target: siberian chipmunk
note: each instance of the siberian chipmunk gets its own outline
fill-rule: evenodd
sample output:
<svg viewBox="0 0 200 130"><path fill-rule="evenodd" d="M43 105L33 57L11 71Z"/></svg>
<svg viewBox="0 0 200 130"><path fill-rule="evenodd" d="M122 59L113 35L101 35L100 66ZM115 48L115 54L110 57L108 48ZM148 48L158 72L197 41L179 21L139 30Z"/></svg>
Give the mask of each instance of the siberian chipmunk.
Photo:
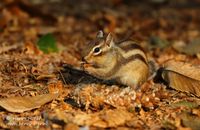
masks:
<svg viewBox="0 0 200 130"><path fill-rule="evenodd" d="M104 38L103 33L102 31L98 31L97 38L93 48L90 51L83 59L83 69L87 72L99 78L107 80L115 80L119 83L125 85L130 86L135 88L139 86L147 80L149 75L149 68L147 58L142 48L137 44L133 41L125 41L118 44L114 43L113 37L111 33L108 34L106 38Z"/></svg>

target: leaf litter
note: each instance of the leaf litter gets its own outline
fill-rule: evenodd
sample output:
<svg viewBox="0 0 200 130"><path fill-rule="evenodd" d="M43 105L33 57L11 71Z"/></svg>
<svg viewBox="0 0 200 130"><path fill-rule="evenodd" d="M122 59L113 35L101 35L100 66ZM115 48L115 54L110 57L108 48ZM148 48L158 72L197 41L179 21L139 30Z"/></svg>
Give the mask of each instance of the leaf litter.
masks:
<svg viewBox="0 0 200 130"><path fill-rule="evenodd" d="M193 9L187 7L189 1L182 2L178 1L174 2L170 1L158 4L151 1L149 5L137 3L130 1L123 1L113 0L109 2L101 1L97 1L93 2L89 0L78 3L72 1L68 4L60 2L54 3L43 1L35 5L34 0L26 1L19 0L19 2L7 1L3 1L0 7L1 15L4 19L0 19L0 46L1 50L0 57L0 99L3 103L0 115L0 125L2 128L23 129L37 128L46 129L58 128L75 129L97 129L101 128L118 129L199 129L198 121L200 116L199 105L199 98L190 94L191 93L199 95L198 90L193 91L196 85L190 86L197 82L188 82L185 84L189 77L193 79L198 80L199 75L197 69L181 63L177 63L166 66L166 71L169 71L179 77L176 81L179 81L178 87L174 85L170 78L166 79L170 85L163 84L165 82L156 83L151 79L141 86L137 92L128 87L123 87L112 82L108 84L100 82L84 82L87 78L77 81L75 76L79 75L78 79L83 78L82 73L73 71L80 69L81 53L84 49L87 43L91 41L100 29L107 33L113 31L117 38L123 38L130 33L130 38L140 41L150 59L154 59L159 68L163 66L169 59L176 61L180 61L192 64L199 65L200 63L198 56L197 43L189 51L193 54L186 53L175 48L173 44L177 41L183 41L185 47L181 50L189 49L190 42L199 37L199 10L194 7ZM47 45L50 50L57 48L60 51L53 53L44 53L37 44L42 35L48 34L51 33L56 40L51 47ZM71 65L67 68L75 73L66 70L62 74L63 64ZM66 74L69 81L61 82L63 75L66 79ZM20 102L24 102L30 105L24 107ZM173 89L169 89L169 86L177 89L184 92L177 91ZM153 45L148 42L153 37ZM55 93L59 93L59 96L55 96ZM152 8L158 7L156 11ZM180 4L182 7L175 7Z"/></svg>

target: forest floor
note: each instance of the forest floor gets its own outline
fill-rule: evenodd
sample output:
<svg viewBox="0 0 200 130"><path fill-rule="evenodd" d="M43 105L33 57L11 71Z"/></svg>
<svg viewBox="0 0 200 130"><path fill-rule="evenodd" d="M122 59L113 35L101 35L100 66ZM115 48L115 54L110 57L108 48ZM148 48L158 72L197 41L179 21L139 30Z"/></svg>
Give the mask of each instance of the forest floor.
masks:
<svg viewBox="0 0 200 130"><path fill-rule="evenodd" d="M65 63L76 68L80 68L81 57L81 53L89 42L95 39L96 34L100 29L106 33L113 32L117 41L130 37L139 43L145 50L149 59L154 61L158 68L163 66L164 63L169 60L182 61L195 65L200 65L200 50L195 50L184 51L179 45L186 45L195 42L200 42L200 10L198 7L172 6L168 5L126 4L121 1L114 0L108 4L91 2L75 4L72 2L68 6L45 4L40 5L22 4L5 1L0 4L0 95L1 99L20 97L34 97L38 95L44 95L44 99L49 98L47 94L59 91L59 95L45 103L27 111L23 108L16 108L22 104L16 100L17 105L10 104L9 109L0 101L1 110L0 111L0 127L6 129L12 128L27 129L80 129L84 130L91 129L102 129L106 128L113 129L146 129L157 130L161 129L196 130L200 129L200 101L198 97L188 93L177 91L162 83L156 83L151 79L144 83L137 92L127 87L121 87L117 85L91 84L70 84L62 81L62 75L60 71ZM50 34L49 39L56 40L57 47L47 49L48 54L40 48L38 43L45 34ZM15 112L16 109L24 112ZM43 100L41 97L36 100Z"/></svg>

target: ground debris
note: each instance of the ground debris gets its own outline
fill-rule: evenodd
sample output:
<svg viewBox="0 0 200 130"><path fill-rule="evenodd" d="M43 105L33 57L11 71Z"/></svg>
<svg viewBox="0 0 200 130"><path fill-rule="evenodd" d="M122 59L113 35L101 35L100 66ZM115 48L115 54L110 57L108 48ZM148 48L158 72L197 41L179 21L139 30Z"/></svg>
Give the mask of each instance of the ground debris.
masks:
<svg viewBox="0 0 200 130"><path fill-rule="evenodd" d="M152 129L199 129L199 119L200 115L199 104L199 97L186 93L184 88L190 82L189 87L193 94L199 95L198 88L194 90L194 82L182 80L179 86L184 92L180 92L171 88L161 79L151 78L136 90L134 90L129 86L122 86L113 81L104 81L86 73L80 69L82 54L90 48L88 45L95 36L98 31L101 30L106 33L112 32L118 41L122 41L125 39L132 39L140 44L144 49L149 59L153 59L158 68L163 67L170 60L187 63L197 66L200 66L199 53L200 24L199 9L200 4L197 0L193 1L185 0L184 1L176 0L172 1L166 0L133 1L129 0L98 0L94 1L90 0L78 1L70 0L66 1L62 0L43 0L39 1L29 0L4 0L0 2L0 101L4 101L0 113L0 127L7 129L74 129ZM198 70L190 68L189 66L180 66L172 65L167 71L171 70L182 75L198 80ZM50 34L52 38L47 38L47 40L42 40L46 47L48 39L54 39L53 45L56 46L56 51L50 51L46 48L49 53L45 53L40 49L41 45L37 44L45 34ZM29 97L24 100L30 104L29 109L25 108L21 108L24 97ZM36 106L35 102L43 102ZM55 93L59 93L59 96L54 97ZM9 113L7 106L9 102Z"/></svg>

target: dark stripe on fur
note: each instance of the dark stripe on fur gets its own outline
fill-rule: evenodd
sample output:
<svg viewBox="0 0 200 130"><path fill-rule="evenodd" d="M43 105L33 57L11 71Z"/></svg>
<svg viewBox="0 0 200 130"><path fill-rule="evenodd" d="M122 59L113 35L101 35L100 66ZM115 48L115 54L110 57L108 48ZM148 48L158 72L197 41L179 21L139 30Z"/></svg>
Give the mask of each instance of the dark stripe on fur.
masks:
<svg viewBox="0 0 200 130"><path fill-rule="evenodd" d="M143 52L144 52L143 48L139 45L136 43L132 43L130 42L129 44L125 45L121 45L120 48L125 51L127 51L125 52L133 50L137 49L142 51Z"/></svg>
<svg viewBox="0 0 200 130"><path fill-rule="evenodd" d="M109 77L110 77L115 74L120 70L120 67L125 65L129 63L130 62L137 60L140 60L141 61L148 66L148 65L145 59L142 55L138 54L134 54L136 55L133 55L127 58L126 59L121 56L118 56L118 61L116 65L104 76Z"/></svg>
<svg viewBox="0 0 200 130"><path fill-rule="evenodd" d="M146 64L147 66L147 63L145 59L142 55L138 54L134 54L136 55L133 55L129 57L126 59L125 58L125 62L122 64L126 64L130 62L135 60L139 60Z"/></svg>

